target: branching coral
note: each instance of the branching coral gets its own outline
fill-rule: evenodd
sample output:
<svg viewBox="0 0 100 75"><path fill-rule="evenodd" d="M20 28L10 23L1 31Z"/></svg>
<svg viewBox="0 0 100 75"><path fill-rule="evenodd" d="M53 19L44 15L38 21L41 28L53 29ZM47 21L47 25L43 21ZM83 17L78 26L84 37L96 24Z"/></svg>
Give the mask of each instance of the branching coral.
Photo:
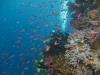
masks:
<svg viewBox="0 0 100 75"><path fill-rule="evenodd" d="M83 33L84 32L75 32L75 33L70 35L68 39L68 44L67 44L64 46L68 49L66 49L65 57L67 61L70 65L77 66L79 62L80 59L81 61L82 59L83 63L87 61L91 55L90 55L89 51L91 50L89 45L85 43L84 38L85 37Z"/></svg>

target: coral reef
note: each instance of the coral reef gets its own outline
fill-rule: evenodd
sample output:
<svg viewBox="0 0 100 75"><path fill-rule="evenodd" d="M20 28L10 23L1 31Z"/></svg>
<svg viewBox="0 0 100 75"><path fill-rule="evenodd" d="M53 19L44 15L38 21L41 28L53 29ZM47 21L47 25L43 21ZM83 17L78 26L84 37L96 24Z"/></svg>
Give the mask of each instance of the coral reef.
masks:
<svg viewBox="0 0 100 75"><path fill-rule="evenodd" d="M40 66L44 66L45 64L46 68L45 69L52 75L100 75L100 13L100 9L99 0L77 0L76 4L73 7L78 11L74 17L73 22L72 21L74 28L75 26L76 32L72 33L64 33L57 31L52 33L52 34L49 38L49 39L44 42L48 45L47 46L44 53L45 57L44 59L49 58L45 63L41 62L44 63Z"/></svg>

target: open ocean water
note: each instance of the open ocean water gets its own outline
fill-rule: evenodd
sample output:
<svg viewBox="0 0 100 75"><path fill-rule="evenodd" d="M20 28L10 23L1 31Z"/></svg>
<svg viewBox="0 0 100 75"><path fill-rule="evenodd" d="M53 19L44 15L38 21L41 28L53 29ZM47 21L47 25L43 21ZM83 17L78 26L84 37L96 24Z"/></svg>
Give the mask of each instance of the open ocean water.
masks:
<svg viewBox="0 0 100 75"><path fill-rule="evenodd" d="M56 0L4 0L0 0L0 75L35 75L36 70L35 66L33 62L36 59L34 58L39 58L38 56L41 51L45 48L45 46L43 42L58 26L59 29L59 13L60 1Z"/></svg>

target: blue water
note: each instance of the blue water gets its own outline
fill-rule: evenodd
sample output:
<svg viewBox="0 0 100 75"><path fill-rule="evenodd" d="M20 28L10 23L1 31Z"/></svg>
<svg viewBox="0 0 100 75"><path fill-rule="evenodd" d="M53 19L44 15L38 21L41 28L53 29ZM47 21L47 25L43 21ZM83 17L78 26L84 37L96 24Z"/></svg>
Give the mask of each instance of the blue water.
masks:
<svg viewBox="0 0 100 75"><path fill-rule="evenodd" d="M43 45L43 40L45 40L52 31L55 30L55 25L59 24L59 20L57 15L54 15L52 14L58 12L59 8L59 2L55 0L13 0L7 1L9 0L2 0L4 1L0 1L0 75L22 75L20 74L27 75L34 75L36 70L34 67L33 60L38 57L39 52L45 48L44 43ZM31 50L31 48L34 48L34 51Z"/></svg>
<svg viewBox="0 0 100 75"><path fill-rule="evenodd" d="M60 29L61 24L59 20L59 11L61 3L61 0L4 0L2 1L0 0L0 75L35 75L36 70L35 66L33 62L36 57L38 60L39 52L41 52L45 47L43 41L48 38L49 35L54 31L58 29Z"/></svg>

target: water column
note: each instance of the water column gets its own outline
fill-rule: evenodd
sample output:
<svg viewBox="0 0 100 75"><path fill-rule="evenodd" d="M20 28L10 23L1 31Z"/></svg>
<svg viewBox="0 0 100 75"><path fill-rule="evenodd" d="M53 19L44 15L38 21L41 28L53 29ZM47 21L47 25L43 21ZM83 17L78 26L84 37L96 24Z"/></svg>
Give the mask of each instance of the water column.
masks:
<svg viewBox="0 0 100 75"><path fill-rule="evenodd" d="M69 3L75 3L76 0L64 0L61 5L60 17L61 23L61 27L63 32L69 32L70 29L73 30L71 29L73 28L69 28L71 24L72 19L73 19L71 15L76 11L70 12L69 13L70 8L69 10Z"/></svg>

